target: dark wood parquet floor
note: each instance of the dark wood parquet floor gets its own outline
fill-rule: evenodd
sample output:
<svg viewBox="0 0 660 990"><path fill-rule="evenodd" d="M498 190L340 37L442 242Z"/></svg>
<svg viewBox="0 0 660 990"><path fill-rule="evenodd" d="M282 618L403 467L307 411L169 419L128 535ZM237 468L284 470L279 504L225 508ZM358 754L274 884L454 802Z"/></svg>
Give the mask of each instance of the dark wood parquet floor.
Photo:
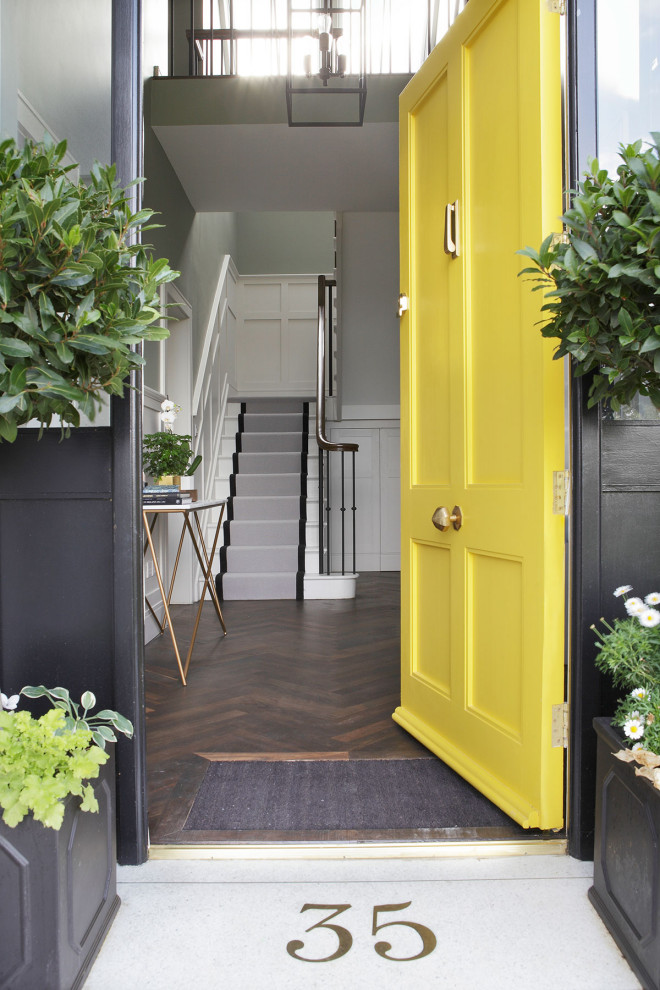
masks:
<svg viewBox="0 0 660 990"><path fill-rule="evenodd" d="M399 575L393 571L360 575L357 599L331 601L225 602L222 609L229 634L224 637L211 603L205 604L185 689L179 681L169 635L160 636L146 647L147 730L150 834L152 844L375 839L403 840L441 838L519 838L521 830L512 822L510 829L415 830L305 833L181 831L210 759L351 759L435 758L392 720L391 715L399 700ZM187 646L194 621L195 606L176 606L172 611L179 641Z"/></svg>

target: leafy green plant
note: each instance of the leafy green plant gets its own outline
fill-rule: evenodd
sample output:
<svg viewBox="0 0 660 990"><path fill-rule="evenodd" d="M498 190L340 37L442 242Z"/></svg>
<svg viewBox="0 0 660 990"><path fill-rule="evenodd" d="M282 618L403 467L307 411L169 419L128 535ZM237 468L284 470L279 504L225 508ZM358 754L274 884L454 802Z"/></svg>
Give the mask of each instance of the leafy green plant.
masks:
<svg viewBox="0 0 660 990"><path fill-rule="evenodd" d="M93 715L88 714L97 703L93 692L85 691L81 697L80 705L73 701L68 690L60 687L49 689L41 685L39 686L26 686L21 690L21 694L31 699L48 698L53 706L65 712L65 730L75 732L81 729L91 731L93 742L101 748L105 749L105 742L117 742L115 730L131 738L133 733L132 722L113 710L104 709Z"/></svg>
<svg viewBox="0 0 660 990"><path fill-rule="evenodd" d="M202 455L193 456L191 445L193 438L189 435L181 435L172 433L168 431L164 431L145 435L143 439L143 465L147 472L154 478L159 478L163 476L192 476L202 460Z"/></svg>
<svg viewBox="0 0 660 990"><path fill-rule="evenodd" d="M31 698L47 697L54 706L38 718L25 711L15 712L18 696L7 699L3 694L0 712L0 806L3 810L3 820L9 827L16 827L28 813L49 828L60 829L64 815L64 799L73 794L81 798L80 808L84 811L98 811L98 804L90 781L98 777L99 769L108 759L104 742L116 740L115 730L131 737L133 732L132 724L114 711L104 710L91 717L88 712L97 702L91 691L83 694L80 705L72 701L66 689L27 686L20 693Z"/></svg>
<svg viewBox="0 0 660 990"><path fill-rule="evenodd" d="M620 148L621 164L614 179L593 158L567 213L563 217L565 236L548 235L538 251L528 246L519 252L535 264L519 274L535 276L534 291L542 291L547 301L542 308L549 320L540 328L543 336L559 338L555 359L571 355L576 376L594 372L588 403L591 407L604 399L616 410L630 403L637 393L649 397L656 407L660 407L660 190L660 132L652 132L652 146L642 151L642 140Z"/></svg>
<svg viewBox="0 0 660 990"><path fill-rule="evenodd" d="M0 143L0 440L14 441L17 427L35 418L45 427L58 414L65 430L79 424L81 411L92 420L105 395L122 395L127 376L145 362L133 347L143 341L168 337L168 330L156 324L161 317L159 286L177 277L165 259L156 260L137 238L154 213L149 210L132 211L125 191L117 185L115 167L93 164L89 186L71 181L67 173L74 167L61 165L67 142L27 143L21 150L11 139Z"/></svg>
<svg viewBox="0 0 660 990"><path fill-rule="evenodd" d="M650 592L644 599L628 596L632 586L623 586L615 590L616 597L624 597L627 619L615 619L612 624L601 619L604 631L592 626L598 637L596 645L597 653L595 662L598 669L611 675L615 686L623 688L627 694L619 701L613 720L614 724L620 726L635 750L645 750L660 756L660 612L656 606L660 605L660 593Z"/></svg>

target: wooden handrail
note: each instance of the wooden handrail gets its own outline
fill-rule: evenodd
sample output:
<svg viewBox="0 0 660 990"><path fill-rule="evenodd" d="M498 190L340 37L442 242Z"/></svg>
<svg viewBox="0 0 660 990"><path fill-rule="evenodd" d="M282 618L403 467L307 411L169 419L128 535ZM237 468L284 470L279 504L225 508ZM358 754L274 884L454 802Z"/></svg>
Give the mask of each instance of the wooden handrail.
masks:
<svg viewBox="0 0 660 990"><path fill-rule="evenodd" d="M336 443L328 440L325 434L325 337L326 315L326 286L336 286L336 282L321 275L318 278L318 320L317 353L316 400L316 439L318 446L321 450L336 451L357 451L360 446L355 443Z"/></svg>

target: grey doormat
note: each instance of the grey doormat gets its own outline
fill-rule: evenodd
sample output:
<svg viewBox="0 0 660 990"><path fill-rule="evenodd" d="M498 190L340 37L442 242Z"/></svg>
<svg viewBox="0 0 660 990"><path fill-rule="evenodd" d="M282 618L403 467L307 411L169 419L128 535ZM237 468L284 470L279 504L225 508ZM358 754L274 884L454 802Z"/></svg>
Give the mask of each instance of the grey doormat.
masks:
<svg viewBox="0 0 660 990"><path fill-rule="evenodd" d="M294 761L216 762L209 765L185 825L185 830L275 830L280 831L397 829L513 826L511 819L439 759L367 760L351 761Z"/></svg>

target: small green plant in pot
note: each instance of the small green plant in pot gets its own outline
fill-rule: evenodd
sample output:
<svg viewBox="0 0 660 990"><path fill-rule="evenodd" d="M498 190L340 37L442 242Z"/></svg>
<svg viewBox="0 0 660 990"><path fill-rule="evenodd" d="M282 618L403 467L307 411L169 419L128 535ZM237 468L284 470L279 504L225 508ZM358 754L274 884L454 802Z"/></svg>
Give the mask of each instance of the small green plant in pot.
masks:
<svg viewBox="0 0 660 990"><path fill-rule="evenodd" d="M651 145L644 151L641 140L620 148L621 163L614 178L592 158L570 208L562 218L565 228L564 236L549 235L538 250L529 247L517 252L530 258L535 266L526 268L519 274L534 276L534 290L543 292L547 301L542 308L548 318L540 330L544 336L560 340L554 356L558 359L570 354L577 377L593 371L588 402L590 407L603 400L615 410L630 404L637 394L648 397L660 409L660 132L653 132Z"/></svg>
<svg viewBox="0 0 660 990"><path fill-rule="evenodd" d="M143 436L143 468L155 479L170 479L193 476L202 459L201 455L193 456L192 445L192 436L174 434L172 428L181 407L167 397L161 404L160 419L166 430Z"/></svg>
<svg viewBox="0 0 660 990"><path fill-rule="evenodd" d="M614 619L612 623L601 620L602 629L592 626L598 637L596 645L596 667L611 676L615 686L623 689L625 693L618 704L612 723L621 729L628 747L615 754L620 759L641 764L636 773L650 778L656 787L660 788L660 696L660 592L651 592L644 597L628 597L633 587L626 585L615 589L614 596L623 598L627 617Z"/></svg>
<svg viewBox="0 0 660 990"><path fill-rule="evenodd" d="M0 806L4 823L13 828L29 815L49 828L58 830L62 824L65 810L64 801L70 794L81 798L80 810L96 812L99 806L90 782L99 776L99 768L109 759L105 748L106 742L116 742L116 731L132 738L133 727L130 721L114 711L102 710L94 715L90 714L97 701L91 692L84 692L79 703L73 702L67 689L25 686L19 694L32 699L47 698L53 706L38 718L25 711L15 711L21 697L0 695Z"/></svg>
<svg viewBox="0 0 660 990"><path fill-rule="evenodd" d="M191 445L193 438L189 435L181 435L166 431L145 435L143 439L143 465L148 474L157 479L166 476L192 476L202 460L201 455L193 456Z"/></svg>
<svg viewBox="0 0 660 990"><path fill-rule="evenodd" d="M117 185L115 167L93 164L89 185L73 182L67 173L74 167L62 165L67 143L26 144L21 150L10 140L0 143L0 440L15 441L18 427L35 419L45 428L58 415L64 432L79 424L82 412L92 421L107 395L122 395L128 376L145 362L134 347L143 341L166 338L169 332L161 326L160 286L178 276L164 259L156 260L138 238L153 214L149 209L133 212L126 192Z"/></svg>

